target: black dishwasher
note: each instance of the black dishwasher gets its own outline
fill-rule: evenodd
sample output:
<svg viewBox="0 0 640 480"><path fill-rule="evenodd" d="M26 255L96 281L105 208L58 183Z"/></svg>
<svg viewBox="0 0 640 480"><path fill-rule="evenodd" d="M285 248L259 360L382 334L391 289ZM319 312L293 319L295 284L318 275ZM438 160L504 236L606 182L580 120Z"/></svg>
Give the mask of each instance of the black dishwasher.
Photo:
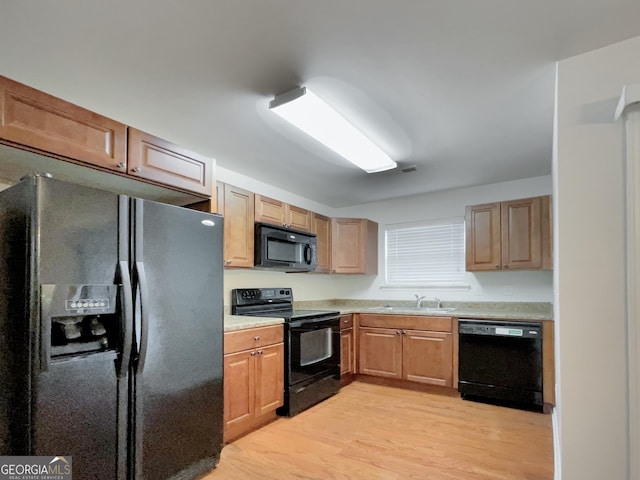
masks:
<svg viewBox="0 0 640 480"><path fill-rule="evenodd" d="M531 410L541 411L543 407L542 362L542 327L541 323L517 322L501 322L465 319L460 319L458 323L459 343L459 378L458 389L463 399L482 401Z"/></svg>

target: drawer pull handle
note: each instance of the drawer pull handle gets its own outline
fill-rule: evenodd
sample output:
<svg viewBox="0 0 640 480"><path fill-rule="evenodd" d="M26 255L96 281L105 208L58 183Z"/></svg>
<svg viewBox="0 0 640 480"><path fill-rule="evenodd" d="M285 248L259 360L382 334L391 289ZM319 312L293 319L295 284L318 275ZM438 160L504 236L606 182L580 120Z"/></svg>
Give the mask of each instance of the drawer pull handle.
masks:
<svg viewBox="0 0 640 480"><path fill-rule="evenodd" d="M260 340L260 337L259 336L255 336L254 339L256 341Z"/></svg>

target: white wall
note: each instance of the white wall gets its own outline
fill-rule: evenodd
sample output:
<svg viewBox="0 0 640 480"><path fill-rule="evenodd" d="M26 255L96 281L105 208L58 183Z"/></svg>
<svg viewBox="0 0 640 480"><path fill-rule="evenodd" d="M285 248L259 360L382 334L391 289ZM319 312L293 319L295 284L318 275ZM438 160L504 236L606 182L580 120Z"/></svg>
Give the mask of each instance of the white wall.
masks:
<svg viewBox="0 0 640 480"><path fill-rule="evenodd" d="M445 218L464 218L465 206L535 196L552 194L552 180L550 175L521 180L445 191L428 194L372 203L341 209L339 216L368 218L379 223L379 276L358 279L359 287L354 294L360 298L399 300L412 299L415 292L430 298L437 296L443 300L470 301L520 301L551 302L553 298L552 271L506 271L466 273L469 289L391 289L385 288L384 255L384 232L387 225Z"/></svg>
<svg viewBox="0 0 640 480"><path fill-rule="evenodd" d="M226 270L225 275L225 304L229 302L231 289L257 287L280 286L293 288L296 300L316 300L338 298L392 300L412 300L414 292L433 297L437 296L443 300L472 301L533 301L552 302L552 272L494 272L466 273L470 288L462 290L422 289L382 289L384 282L384 226L388 224L452 217L464 217L464 206L475 204L550 194L552 190L551 176L547 176L470 188L459 189L339 209L323 206L258 181L224 169L219 169L218 179L242 188L279 199L333 217L357 217L368 218L379 223L379 276L351 275L287 274L278 272L247 270Z"/></svg>
<svg viewBox="0 0 640 480"><path fill-rule="evenodd" d="M556 363L558 387L558 422L560 429L561 479L568 480L628 479L628 448L627 379L625 309L623 125L612 120L623 84L640 82L640 36L633 39L559 62L558 67L554 168L554 210L556 237L555 271Z"/></svg>

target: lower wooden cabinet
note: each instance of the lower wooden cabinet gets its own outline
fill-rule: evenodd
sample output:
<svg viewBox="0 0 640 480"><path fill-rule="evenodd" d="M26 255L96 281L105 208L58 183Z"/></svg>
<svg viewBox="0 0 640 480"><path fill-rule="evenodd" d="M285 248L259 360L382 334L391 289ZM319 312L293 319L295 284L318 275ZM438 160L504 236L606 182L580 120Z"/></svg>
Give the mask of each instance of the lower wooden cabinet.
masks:
<svg viewBox="0 0 640 480"><path fill-rule="evenodd" d="M453 361L453 343L451 333L434 332L410 330L402 330L403 354L403 378L407 380L417 382L448 387L452 387Z"/></svg>
<svg viewBox="0 0 640 480"><path fill-rule="evenodd" d="M342 385L350 383L355 372L355 338L353 320L351 313L340 317L340 328L341 344L340 348L341 368L341 381Z"/></svg>
<svg viewBox="0 0 640 480"><path fill-rule="evenodd" d="M225 333L224 378L224 440L230 441L252 430L275 416L275 410L284 404L284 350L282 326L270 326ZM240 348L244 348L239 351L232 351Z"/></svg>
<svg viewBox="0 0 640 480"><path fill-rule="evenodd" d="M361 315L361 324L359 328L358 344L359 366L358 373L446 387L453 387L453 336L451 332L451 318L430 319L429 317L413 317L374 315ZM425 330L420 329L420 323L422 323ZM375 326L367 326L368 322Z"/></svg>

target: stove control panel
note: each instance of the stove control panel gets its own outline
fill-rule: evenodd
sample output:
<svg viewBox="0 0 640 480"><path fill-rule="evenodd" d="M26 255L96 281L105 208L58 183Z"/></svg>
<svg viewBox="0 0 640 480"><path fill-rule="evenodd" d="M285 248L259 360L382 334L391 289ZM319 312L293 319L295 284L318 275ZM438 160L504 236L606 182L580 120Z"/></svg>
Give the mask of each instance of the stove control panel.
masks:
<svg viewBox="0 0 640 480"><path fill-rule="evenodd" d="M252 289L232 289L232 306L237 305L257 305L273 303L293 303L293 293L291 288L254 288Z"/></svg>

